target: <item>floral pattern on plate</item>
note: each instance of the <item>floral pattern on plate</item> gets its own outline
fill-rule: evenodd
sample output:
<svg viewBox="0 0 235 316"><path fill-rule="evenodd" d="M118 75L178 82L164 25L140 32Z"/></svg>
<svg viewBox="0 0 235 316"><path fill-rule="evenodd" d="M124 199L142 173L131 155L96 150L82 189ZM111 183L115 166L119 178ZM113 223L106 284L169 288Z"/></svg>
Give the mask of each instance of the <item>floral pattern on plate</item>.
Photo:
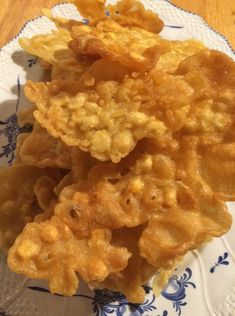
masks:
<svg viewBox="0 0 235 316"><path fill-rule="evenodd" d="M15 275L8 270L4 257L0 258L0 316L129 316L189 316L193 315L202 316L234 316L235 306L235 279L234 275L235 263L235 224L225 237L216 240L198 250L188 254L185 259L182 266L177 268L174 274L169 280L167 285L158 297L155 296L150 285L145 285L146 299L142 305L129 303L121 293L114 292L107 290L97 290L93 292L82 284L79 291L74 297L68 298L50 294L44 282L35 280L30 281ZM22 51L18 43L18 37L30 37L36 34L46 33L55 27L46 17L40 17L27 23L21 31L18 36L0 50L0 92L0 165L11 164L14 158L14 151L17 137L20 133L30 131L31 126L18 127L16 112L27 105L23 95L21 86L27 79L40 80L42 73L37 58ZM159 13L165 24L162 34L165 38L182 40L192 38L202 40L208 47L220 50L235 59L235 54L227 40L211 28L198 16L180 9L165 0L142 0L146 6ZM53 10L55 14L65 17L79 19L80 17L73 6L68 4L62 4L56 6ZM235 220L235 207L230 202L229 206Z"/></svg>

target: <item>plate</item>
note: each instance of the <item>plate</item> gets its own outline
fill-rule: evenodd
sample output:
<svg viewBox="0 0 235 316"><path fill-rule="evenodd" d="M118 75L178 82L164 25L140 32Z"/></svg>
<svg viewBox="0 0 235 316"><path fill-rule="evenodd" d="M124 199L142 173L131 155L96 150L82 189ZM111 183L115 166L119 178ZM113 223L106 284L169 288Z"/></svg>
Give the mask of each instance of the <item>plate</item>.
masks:
<svg viewBox="0 0 235 316"><path fill-rule="evenodd" d="M67 298L50 294L46 283L35 280L28 280L21 276L11 273L6 266L6 260L4 256L0 256L0 316L109 316L113 315L120 316L137 316L141 315L150 316L190 316L194 315L201 316L235 316L235 225L224 237L217 239L196 251L190 252L185 258L181 266L176 269L173 276L169 280L168 284L158 297L153 294L151 284L145 285L146 299L142 305L130 304L121 293L102 290L91 291L82 283L75 297ZM40 17L28 22L17 36L0 50L0 165L9 164L13 161L16 138L23 130L18 127L17 123L16 112L27 106L27 102L24 97L22 87L27 79L40 80L43 75L38 59L23 52L18 43L18 37L30 37L37 34L47 33L56 27L45 17ZM144 5L158 13L165 23L162 36L166 38L182 40L192 38L202 40L208 47L222 51L235 60L235 53L225 38L211 28L198 16L180 9L165 0L143 0ZM68 18L81 19L74 6L67 4L61 4L53 8L54 14ZM235 205L230 202L229 207L235 223Z"/></svg>

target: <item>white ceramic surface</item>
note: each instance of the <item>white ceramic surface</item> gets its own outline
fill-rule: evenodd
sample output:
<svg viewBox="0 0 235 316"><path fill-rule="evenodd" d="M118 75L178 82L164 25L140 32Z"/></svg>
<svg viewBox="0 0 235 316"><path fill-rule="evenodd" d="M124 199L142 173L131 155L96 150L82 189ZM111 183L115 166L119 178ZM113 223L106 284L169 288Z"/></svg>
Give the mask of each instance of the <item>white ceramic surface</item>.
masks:
<svg viewBox="0 0 235 316"><path fill-rule="evenodd" d="M122 316L137 316L141 315L152 316L235 316L235 223L230 232L220 239L216 239L199 250L191 252L186 256L182 266L177 269L169 281L168 285L157 299L153 294L150 286L146 286L146 302L142 305L132 305L127 302L122 294L105 291L91 292L86 286L82 284L76 296L69 298L48 294L46 282L28 280L12 273L7 269L4 256L0 257L0 316L107 316L111 315ZM22 86L27 79L40 80L43 75L38 60L22 51L18 43L18 37L30 37L36 34L49 32L55 26L46 17L40 17L32 21L29 21L17 36L0 50L0 166L9 163L13 160L13 153L17 136L23 130L18 127L15 113L27 105L22 92ZM202 40L208 47L222 51L234 59L235 54L228 42L224 37L213 30L199 17L176 7L166 0L142 0L145 5L158 13L166 25L161 35L170 39L177 39L181 40L192 38ZM56 6L53 10L55 14L66 17L80 18L74 6L66 4ZM235 220L235 206L230 202L229 207Z"/></svg>

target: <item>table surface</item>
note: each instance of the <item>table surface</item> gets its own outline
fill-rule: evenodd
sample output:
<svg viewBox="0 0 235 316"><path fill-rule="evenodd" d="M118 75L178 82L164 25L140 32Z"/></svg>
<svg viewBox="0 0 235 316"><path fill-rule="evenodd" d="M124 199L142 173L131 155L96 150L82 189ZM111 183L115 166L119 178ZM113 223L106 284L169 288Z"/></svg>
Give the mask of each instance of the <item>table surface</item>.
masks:
<svg viewBox="0 0 235 316"><path fill-rule="evenodd" d="M62 2L62 0L0 0L0 47L1 47L15 36L20 30L27 20L34 18L40 15L40 10L44 7L50 8L56 4ZM235 49L235 0L172 0L173 3L185 9L196 13L200 15L213 27L218 31L226 36Z"/></svg>

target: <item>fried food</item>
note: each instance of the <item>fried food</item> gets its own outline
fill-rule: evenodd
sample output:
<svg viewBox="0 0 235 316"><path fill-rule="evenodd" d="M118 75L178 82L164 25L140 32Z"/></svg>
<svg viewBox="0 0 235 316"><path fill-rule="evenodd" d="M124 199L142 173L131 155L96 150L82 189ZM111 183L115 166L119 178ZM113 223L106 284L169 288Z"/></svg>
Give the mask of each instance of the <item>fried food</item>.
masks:
<svg viewBox="0 0 235 316"><path fill-rule="evenodd" d="M5 251L12 244L27 222L32 220L35 215L39 212L39 207L37 207L35 198L33 192L34 185L37 179L40 175L40 171L23 165L18 165L8 168L0 168L0 186L1 190L0 205L0 216L1 246Z"/></svg>
<svg viewBox="0 0 235 316"><path fill-rule="evenodd" d="M67 173L61 180L54 189L54 193L59 197L63 189L75 184L86 179L91 168L97 164L98 162L87 153L81 151L77 148L72 148L70 152L71 158L70 172Z"/></svg>
<svg viewBox="0 0 235 316"><path fill-rule="evenodd" d="M178 201L173 205L168 205L157 212L153 214L139 241L139 247L141 256L145 258L149 264L161 268L168 270L172 268L177 260L189 250L197 248L203 243L207 241L209 237L217 237L226 232L231 225L231 216L228 212L225 204L212 190L201 177L200 172L199 158L195 148L195 142L191 139L181 140L181 145L178 151L174 154L177 168L176 177L176 182L179 186L176 194L170 194ZM153 241L157 248L152 246Z"/></svg>
<svg viewBox="0 0 235 316"><path fill-rule="evenodd" d="M112 80L104 81L98 81L96 85L84 91L73 94L64 91L54 94L53 87L53 83L51 84L28 82L25 88L26 95L36 105L37 109L34 113L36 120L54 137L60 137L63 142L70 146L77 146L84 151L89 151L92 156L101 161L111 160L116 163L129 154L134 148L139 140L146 137L155 139L158 143L162 143L166 142L166 138L170 137L171 131L180 128L190 108L189 106L193 90L183 78L170 76L171 75L159 76L155 75L154 80L150 76L146 76L138 78L125 77L121 83Z"/></svg>
<svg viewBox="0 0 235 316"><path fill-rule="evenodd" d="M132 254L131 258L129 259L127 267L123 270L117 273L113 273L100 284L94 284L95 287L102 287L112 289L116 291L124 292L128 300L134 303L144 301L145 296L145 292L142 285L154 275L158 269L148 264L145 259L140 256L138 246L138 241L145 226L141 225L133 228L124 228L113 231L112 242L117 245L127 248Z"/></svg>
<svg viewBox="0 0 235 316"><path fill-rule="evenodd" d="M107 229L113 232L112 243L127 250L132 255L127 265L118 271L110 273L104 280L84 279L92 287L106 287L123 291L132 302L142 302L145 293L141 287L142 282L147 279L160 269L171 270L174 266L176 261L187 251L196 248L212 236L219 236L227 231L231 224L231 218L223 201L216 196L201 178L197 170L198 158L193 146L186 143L183 146L166 151L157 147L153 142L147 141L140 144L132 154L118 164L108 163L98 164L91 168L87 178L64 188L59 195L59 201L54 210L55 217L59 219L79 240L88 240L91 232L98 229ZM9 256L9 263L12 269L32 277L44 278L38 269L36 274L32 275L30 271L19 270L23 266L28 264L28 258L19 258L17 252L20 247L18 243ZM74 290L74 282L71 278L66 285L63 283L64 294L71 295L70 288ZM31 240L25 231L18 240ZM47 269L45 278L52 274ZM55 289L61 293L61 289Z"/></svg>
<svg viewBox="0 0 235 316"><path fill-rule="evenodd" d="M68 44L72 39L70 33L66 30L60 30L52 31L51 35L45 34L47 35L37 35L31 38L32 39L24 38L19 40L21 47L29 53L38 57L42 59L47 63L51 65L61 65L65 66L64 61L70 60L72 59L76 64L76 60L72 58L72 52L68 48Z"/></svg>
<svg viewBox="0 0 235 316"><path fill-rule="evenodd" d="M77 6L78 10L83 17L89 19L91 23L95 24L96 21L102 20L106 18L105 11L105 4L106 0L89 0L85 1L73 0L69 0L70 2L75 4Z"/></svg>
<svg viewBox="0 0 235 316"><path fill-rule="evenodd" d="M48 175L48 177L59 180L60 175L59 175L58 171L45 170L41 170L34 167L25 166L25 165L21 163L8 167L0 168L0 187L1 191L0 202L0 239L1 249L7 250L13 243L18 235L20 234L26 223L32 221L36 215L42 211L39 205L36 197L34 193L34 187L40 177L44 175Z"/></svg>
<svg viewBox="0 0 235 316"><path fill-rule="evenodd" d="M235 149L235 142L228 142L230 143L217 144L207 147L207 149L203 148L199 151L200 156L200 160L201 174L204 179L214 191L218 194L220 198L226 201L235 201L235 155L234 157Z"/></svg>
<svg viewBox="0 0 235 316"><path fill-rule="evenodd" d="M24 93L34 106L18 116L20 125L30 124L34 127L31 133L21 135L17 142L16 159L13 166L0 169L0 245L7 253L9 246L8 263L12 270L31 278L48 280L51 292L69 296L75 293L79 285L79 278L85 281L91 289L106 288L123 293L132 304L144 302L145 292L142 285L154 276L153 287L159 294L176 266L188 251L196 249L213 238L221 236L229 230L232 220L224 201L235 200L235 116L235 63L223 54L204 47L202 43L193 40L181 41L163 40L158 34L163 26L160 18L136 0L122 0L114 5L106 6L106 0L71 0L87 20L85 25L81 22L53 17L50 11L44 11L58 28L50 34L21 40L21 44L29 52L41 58L44 64L51 69L51 82L27 82Z"/></svg>
<svg viewBox="0 0 235 316"><path fill-rule="evenodd" d="M72 50L68 48L68 44L72 39L70 32L66 29L62 29L62 28L51 32L51 34L41 35L37 35L29 39L27 38L21 38L19 41L21 47L29 53L40 58L43 62L43 64L48 66L49 68L53 66L53 70L52 75L53 79L59 79L59 78L64 80L69 79L78 79L85 70L89 68L90 64L90 60L80 59L76 58L75 54Z"/></svg>
<svg viewBox="0 0 235 316"><path fill-rule="evenodd" d="M117 165L111 163L107 163L94 166L90 171L86 183L80 183L74 187L74 192L71 196L70 205L79 205L79 223L85 215L85 222L91 225L96 224L113 229L124 227L134 227L147 222L151 217L154 211L164 205L174 205L177 203L175 197L178 186L174 183L175 171L174 161L170 157L159 154L152 155L147 153L141 157L137 158L138 153L134 152L128 158ZM61 215L69 226L70 221L74 221L71 211L65 212L65 205L60 205ZM71 187L65 189L71 192ZM168 197L172 196L171 201ZM119 199L115 198L119 195ZM66 194L67 199L69 194ZM83 223L82 228L85 228Z"/></svg>
<svg viewBox="0 0 235 316"><path fill-rule="evenodd" d="M126 26L134 26L146 29L148 31L155 33L160 33L164 25L163 21L158 17L158 15L150 10L146 10L141 2L134 0L122 0L113 5L109 5L107 8L111 15L111 18L117 22L121 25Z"/></svg>
<svg viewBox="0 0 235 316"><path fill-rule="evenodd" d="M89 0L89 1L69 0L76 5L80 13L84 18L88 19L91 25L96 25L100 21L109 19L109 16L120 25L125 26L134 26L142 28L154 33L160 33L164 25L162 20L158 16L158 15L150 10L146 10L142 3L138 1L134 0L123 0L119 1L114 5L110 5L106 6L106 0Z"/></svg>
<svg viewBox="0 0 235 316"><path fill-rule="evenodd" d="M134 71L145 71L153 68L160 56L162 54L168 51L168 43L156 34L141 28L135 27L126 27L122 26L113 20L108 19L99 22L95 27L88 25L80 25L72 27L72 34L73 40L69 46L72 49L78 54L83 55L90 55L99 56L103 58L106 58L112 61L117 61L126 66Z"/></svg>
<svg viewBox="0 0 235 316"><path fill-rule="evenodd" d="M235 100L235 65L232 59L224 54L217 51L209 50L204 50L182 61L176 72L179 75L185 76L185 80L193 87L195 88L195 97L194 95L195 102L207 100L212 100L218 108L218 110L222 110L228 114L233 118L231 110Z"/></svg>
<svg viewBox="0 0 235 316"><path fill-rule="evenodd" d="M37 221L43 221L50 218L53 214L54 208L57 202L57 197L54 191L54 188L58 185L58 181L46 175L42 175L44 176L39 177L36 182L34 186L33 191L37 199L38 204L40 208L42 211L41 213L35 216L34 220Z"/></svg>
<svg viewBox="0 0 235 316"><path fill-rule="evenodd" d="M71 155L63 142L59 139L54 138L48 134L46 130L42 128L37 124L35 124L32 133L28 134L24 139L18 151L19 158L25 165L34 166L40 168L53 168L70 169L71 163Z"/></svg>
<svg viewBox="0 0 235 316"><path fill-rule="evenodd" d="M54 16L52 10L45 8L43 8L42 11L43 15L47 17L50 21L54 23L58 30L63 29L67 30L67 31L71 32L73 26L75 25L79 25L83 23L84 22L72 19L68 19L58 16L59 15Z"/></svg>
<svg viewBox="0 0 235 316"><path fill-rule="evenodd" d="M15 154L14 152L15 157L15 161L16 163L20 163L22 162L20 157L19 152L23 143L28 137L28 133L22 133L17 136L16 145Z"/></svg>
<svg viewBox="0 0 235 316"><path fill-rule="evenodd" d="M209 190L205 187L200 188L200 184L198 190L199 197L194 209L185 209L182 213L182 209L169 209L153 216L146 229L143 233L139 241L140 253L151 265L162 268L172 268L172 265L178 257L183 255L189 250L197 248L207 240L208 236L218 237L227 232L228 227L231 225L231 218L226 209L225 205L221 200L217 198L215 194Z"/></svg>
<svg viewBox="0 0 235 316"><path fill-rule="evenodd" d="M111 158L113 162L118 162L132 150L138 140L150 134L162 140L166 133L166 128L164 123L146 115L138 112L138 107L142 102L133 100L135 96L139 96L139 91L145 87L142 80L128 79L120 85L112 81L98 83L95 94L91 89L90 94L81 92L74 95L62 92L55 96L51 95L50 86L43 83L38 83L28 82L26 88L27 97L32 101L36 103L37 109L34 113L36 119L53 137L58 137L69 146L77 146L82 150L90 152L93 157L103 161ZM129 101L127 109L126 105L126 101Z"/></svg>
<svg viewBox="0 0 235 316"><path fill-rule="evenodd" d="M125 268L131 255L126 248L112 245L111 241L112 235L110 230L106 229L94 229L88 239L80 239L71 231L69 227L55 215L51 220L40 223L31 223L25 226L23 233L17 239L14 245L10 250L8 258L8 263L11 268L19 273L25 274L29 277L49 280L49 286L52 293L57 293L70 296L74 294L78 286L78 278L76 272L86 282L101 282L112 273L116 273Z"/></svg>
<svg viewBox="0 0 235 316"><path fill-rule="evenodd" d="M186 81L193 87L195 92L194 101L188 116L182 129L179 133L179 137L192 137L197 144L196 149L200 157L201 174L205 180L220 197L226 200L234 200L234 174L233 150L235 138L234 131L234 126L235 118L234 114L235 94L235 67L234 62L224 54L214 51L205 50L183 61L178 68L177 73L185 76Z"/></svg>
<svg viewBox="0 0 235 316"><path fill-rule="evenodd" d="M155 67L155 71L157 72L161 72L174 73L177 69L179 65L182 61L188 57L192 56L197 53L207 48L200 42L196 40L186 40L184 41L171 41L169 44L169 51L168 51L160 56L158 61Z"/></svg>

